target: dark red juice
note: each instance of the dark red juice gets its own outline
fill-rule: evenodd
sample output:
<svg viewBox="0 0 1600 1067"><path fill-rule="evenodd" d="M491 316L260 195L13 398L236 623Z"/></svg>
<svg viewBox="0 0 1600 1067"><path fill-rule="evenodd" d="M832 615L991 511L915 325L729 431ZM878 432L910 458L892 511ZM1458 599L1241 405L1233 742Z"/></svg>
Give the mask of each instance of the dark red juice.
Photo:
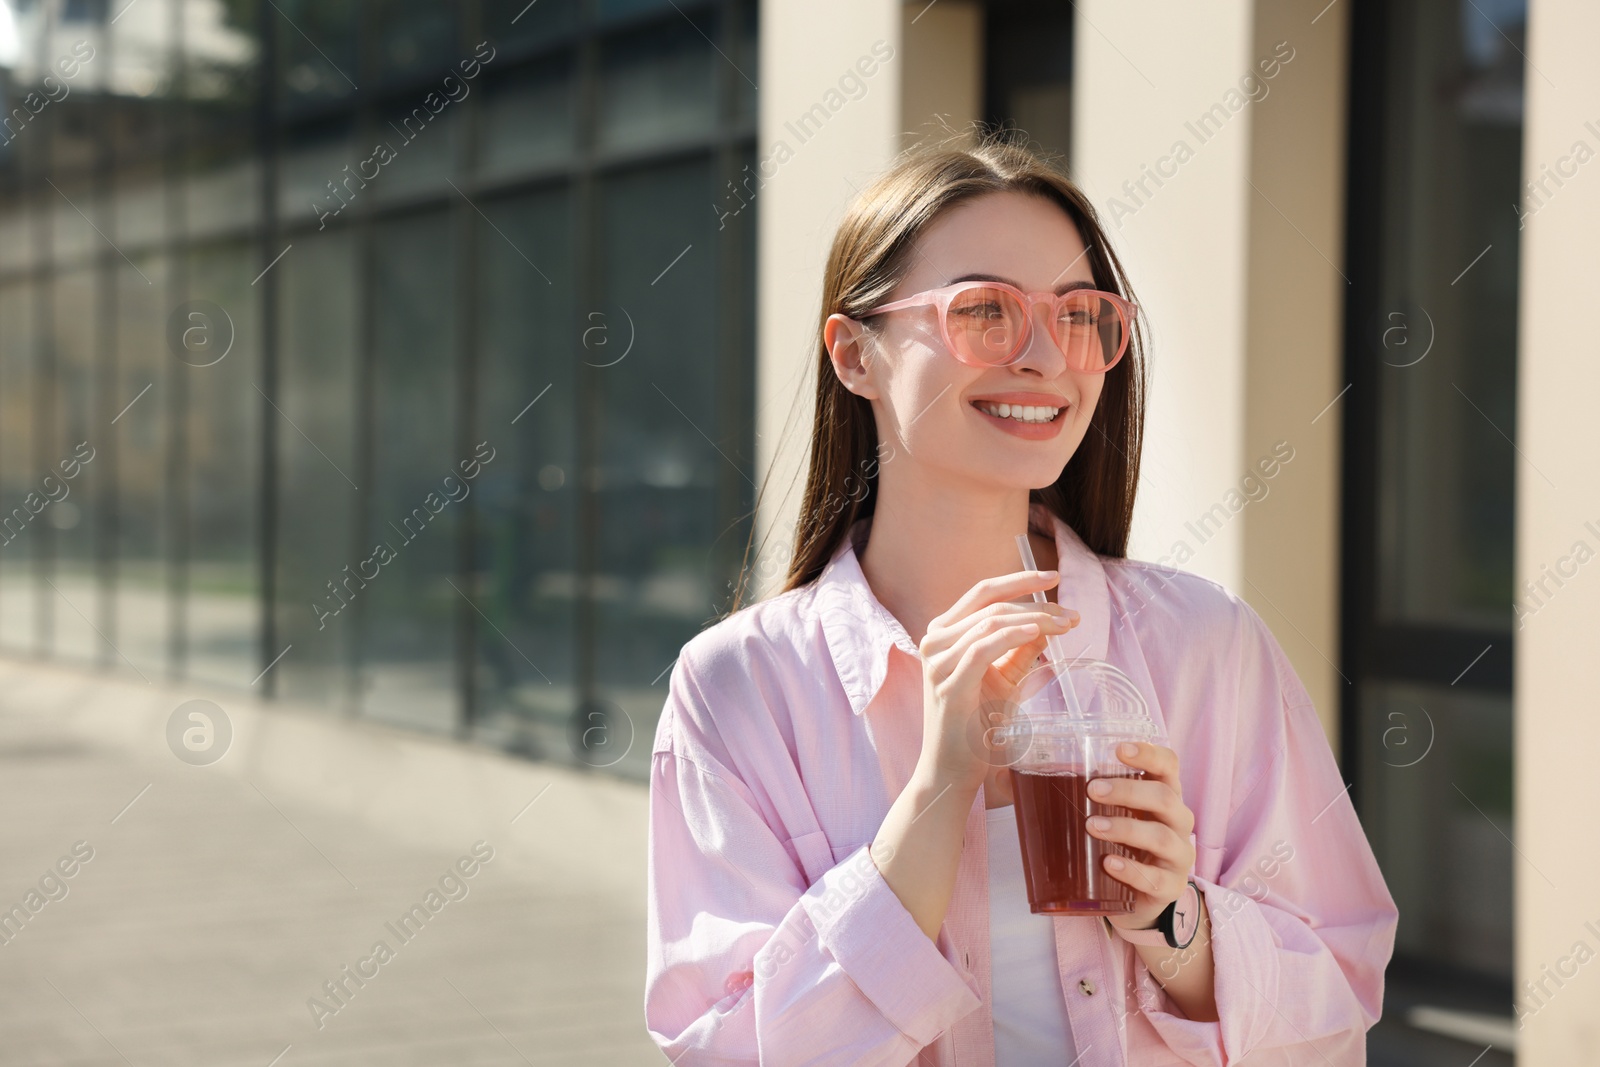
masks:
<svg viewBox="0 0 1600 1067"><path fill-rule="evenodd" d="M1093 915L1131 912L1135 902L1135 889L1112 877L1102 864L1107 855L1117 855L1148 863L1151 859L1145 852L1092 836L1085 824L1091 815L1146 817L1143 813L1090 800L1086 790L1089 779L1074 772L1028 773L1013 768L1012 783L1022 856L1031 910L1036 913ZM1128 777L1145 778L1144 772L1135 772Z"/></svg>

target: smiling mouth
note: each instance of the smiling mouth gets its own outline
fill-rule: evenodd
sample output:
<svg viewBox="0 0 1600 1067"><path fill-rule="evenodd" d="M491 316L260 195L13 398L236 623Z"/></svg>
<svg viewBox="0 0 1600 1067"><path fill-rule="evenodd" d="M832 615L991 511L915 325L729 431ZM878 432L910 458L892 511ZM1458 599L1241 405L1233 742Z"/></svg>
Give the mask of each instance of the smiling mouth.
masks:
<svg viewBox="0 0 1600 1067"><path fill-rule="evenodd" d="M985 413L1000 418L1009 418L1019 422L1030 424L1044 424L1052 422L1059 418L1066 407L1056 407L1007 404L973 401L972 406Z"/></svg>

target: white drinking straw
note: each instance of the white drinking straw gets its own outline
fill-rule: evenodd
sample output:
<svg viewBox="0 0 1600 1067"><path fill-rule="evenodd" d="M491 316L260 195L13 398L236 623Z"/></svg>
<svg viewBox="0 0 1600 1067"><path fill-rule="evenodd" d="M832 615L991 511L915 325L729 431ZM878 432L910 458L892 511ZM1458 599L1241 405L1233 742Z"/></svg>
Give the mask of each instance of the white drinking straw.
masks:
<svg viewBox="0 0 1600 1067"><path fill-rule="evenodd" d="M1056 666L1055 675L1071 714L1081 718L1083 714L1072 685L1065 678L1067 658L1059 642L1060 635L1051 634L1047 638L1047 660ZM1025 568L1029 570L1037 570L1037 564L1027 535L1026 533L1015 536ZM1036 603L1048 603L1044 590L1035 590L1032 597Z"/></svg>

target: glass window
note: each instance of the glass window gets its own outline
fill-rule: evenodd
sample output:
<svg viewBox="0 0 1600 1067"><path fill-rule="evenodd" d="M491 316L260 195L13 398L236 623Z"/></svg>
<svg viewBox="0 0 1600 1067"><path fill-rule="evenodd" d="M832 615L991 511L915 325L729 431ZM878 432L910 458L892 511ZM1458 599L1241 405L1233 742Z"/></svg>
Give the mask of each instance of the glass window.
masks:
<svg viewBox="0 0 1600 1067"><path fill-rule="evenodd" d="M119 662L154 680L166 672L171 661L170 642L174 620L171 584L174 527L166 457L176 415L175 400L177 377L189 369L168 346L167 256L148 253L130 263L118 260L116 268L116 370L109 405L112 424L101 433L113 440L116 451L114 633Z"/></svg>
<svg viewBox="0 0 1600 1067"><path fill-rule="evenodd" d="M659 25L607 41L603 47L599 113L598 145L604 150L635 152L710 134L717 122L716 83L712 61L716 57L708 37L716 37L715 20L705 15L671 19Z"/></svg>
<svg viewBox="0 0 1600 1067"><path fill-rule="evenodd" d="M349 98L356 92L362 73L359 60L358 35L362 5L355 3L328 3L315 0L273 0L274 16L280 20L276 32L281 58L280 82L286 107L291 113L307 111Z"/></svg>
<svg viewBox="0 0 1600 1067"><path fill-rule="evenodd" d="M92 253L105 246L105 239L95 230L105 231L107 221L86 176L75 180L61 176L54 183L56 188L45 185L42 191L49 194L42 204L49 219L49 239L55 263L63 265L85 262Z"/></svg>
<svg viewBox="0 0 1600 1067"><path fill-rule="evenodd" d="M715 550L732 510L719 498L724 486L736 485L736 498L749 486L746 465L735 461L744 433L729 411L749 411L726 392L739 378L725 375L717 329L741 297L737 281L720 263L713 213L704 209L715 191L714 171L706 161L630 172L608 180L603 187L604 306L628 311L638 338L627 359L599 371L587 432L593 433L599 466L595 473L599 525L593 566L597 646L594 651L604 698L624 711L641 741L650 736L662 703L661 674L714 610L722 590ZM638 743L638 755L648 758L648 744Z"/></svg>
<svg viewBox="0 0 1600 1067"><path fill-rule="evenodd" d="M1396 223L1384 229L1383 315L1375 327L1383 364L1378 375L1381 463L1378 522L1381 566L1378 608L1384 618L1401 622L1503 629L1511 624L1513 478L1542 476L1515 454L1515 394L1518 270L1518 218L1506 205L1520 203L1523 5L1472 5L1436 0L1405 5L1396 17L1406 56L1392 68L1401 90L1387 132L1404 162L1387 185L1384 213Z"/></svg>
<svg viewBox="0 0 1600 1067"><path fill-rule="evenodd" d="M373 25L376 31L373 46L379 76L387 81L411 78L442 76L456 61L461 50L457 25L457 5L436 0L374 0Z"/></svg>
<svg viewBox="0 0 1600 1067"><path fill-rule="evenodd" d="M168 188L156 163L128 167L118 174L113 195L113 226L106 231L124 254L136 255L141 249L160 244L167 233Z"/></svg>
<svg viewBox="0 0 1600 1067"><path fill-rule="evenodd" d="M362 561L370 556L374 539L358 537L356 522L362 498L357 452L358 426L359 309L357 240L348 229L316 236L302 235L278 267L281 298L277 441L279 460L276 605L276 654L293 646L273 670L276 693L339 708L351 694L348 670L358 634L354 602L364 594L364 584L382 569Z"/></svg>
<svg viewBox="0 0 1600 1067"><path fill-rule="evenodd" d="M696 8L703 9L711 5L704 0L675 0L603 0L599 0L598 13L602 22L620 22L676 13L675 11L691 11Z"/></svg>
<svg viewBox="0 0 1600 1067"><path fill-rule="evenodd" d="M1395 952L1446 962L1495 976L1503 973L1513 949L1512 890L1514 864L1521 863L1513 851L1511 708L1507 696L1465 692L1447 687L1372 684L1364 689L1363 700L1374 728L1360 753L1364 803L1384 817L1365 821L1369 835L1400 914ZM1540 877L1535 870L1524 868L1525 876Z"/></svg>
<svg viewBox="0 0 1600 1067"><path fill-rule="evenodd" d="M248 687L260 671L259 497L260 472L259 303L252 282L262 268L255 245L232 243L190 250L186 306L198 309L189 316L190 341L178 376L184 422L185 500L179 502L179 514L187 520L181 550L186 570L183 616L186 675L237 687Z"/></svg>
<svg viewBox="0 0 1600 1067"><path fill-rule="evenodd" d="M500 745L565 760L596 701L613 700L647 731L664 699L663 668L716 610L748 511L754 212L716 229L715 196L752 156L755 91L717 50L754 75L758 4L677 0L488 0L476 9L428 0L315 5L307 0L77 0L13 5L22 44L16 62L0 68L0 93L38 81L42 59L89 39L94 48L65 103L0 143L0 505L20 505L64 447L87 437L99 461L0 554L0 645L293 697L440 733L469 726ZM483 39L496 50L459 96L443 82ZM647 742L615 769L642 774ZM263 499L275 505L270 561ZM262 119L273 116L273 176ZM275 409L262 395L271 359ZM617 648L631 663L612 673Z"/></svg>
<svg viewBox="0 0 1600 1067"><path fill-rule="evenodd" d="M452 586L462 505L451 497L445 479L459 475L457 464L474 457L457 454L455 405L457 372L453 332L453 252L449 216L442 211L384 223L377 233L373 275L372 486L364 540L387 546L389 559L355 602L361 622L361 708L371 717L437 732L453 731L459 719L453 637L456 617L462 609L461 592Z"/></svg>
<svg viewBox="0 0 1600 1067"><path fill-rule="evenodd" d="M360 194L363 184L359 164L370 156L372 150L358 151L353 120L346 117L311 125L293 127L286 132L279 181L279 211L286 226L309 222L319 231L342 220L348 222L355 214L345 212Z"/></svg>
<svg viewBox="0 0 1600 1067"><path fill-rule="evenodd" d="M248 121L259 94L259 17L254 3L224 2L220 0L182 0L185 91L202 150L219 137L237 137L239 121Z"/></svg>
<svg viewBox="0 0 1600 1067"><path fill-rule="evenodd" d="M485 88L482 169L485 176L504 177L569 162L576 145L576 106L572 66L564 55L488 82Z"/></svg>
<svg viewBox="0 0 1600 1067"><path fill-rule="evenodd" d="M43 494L30 503L27 494L41 492L37 480L36 414L37 410L36 363L40 342L37 326L37 293L35 285L25 280L0 286L0 643L14 650L31 652L37 647L38 589L43 587L35 571L38 543L35 511Z"/></svg>
<svg viewBox="0 0 1600 1067"><path fill-rule="evenodd" d="M476 440L487 440L498 454L477 480L474 492L478 518L476 605L477 682L483 731L529 752L567 758L569 717L579 698L575 676L579 581L575 542L581 478L577 454L577 352L594 364L625 356L634 337L625 313L619 307L580 316L575 304L570 193L562 187L483 206L493 225L483 224L479 231L482 339Z"/></svg>
<svg viewBox="0 0 1600 1067"><path fill-rule="evenodd" d="M530 52L573 37L576 33L579 21L580 0L483 0L482 13L484 31L498 49L504 49L513 55Z"/></svg>
<svg viewBox="0 0 1600 1067"><path fill-rule="evenodd" d="M355 195L375 195L381 200L395 200L414 197L419 194L447 192L456 195L446 182L457 173L458 142L462 134L462 106L443 94L429 90L384 111L385 120L377 128L377 136L394 155L387 163L383 161L387 156L370 149L361 155L374 161L361 164L357 178L373 175L370 194L357 180Z"/></svg>
<svg viewBox="0 0 1600 1067"><path fill-rule="evenodd" d="M985 83L986 107L991 121L1023 132L1036 146L1065 160L1071 146L1073 18L1072 6L1034 0L991 0L985 7Z"/></svg>
<svg viewBox="0 0 1600 1067"><path fill-rule="evenodd" d="M90 41L97 53L89 63L105 63L112 100L104 102L116 119L108 133L119 160L160 155L163 145L157 124L168 105L161 101L174 95L180 70L175 45L173 4L182 0L137 0L137 4L118 0L116 15L103 32L108 39L109 56L104 54L97 41ZM294 0L279 0L286 5Z"/></svg>
<svg viewBox="0 0 1600 1067"><path fill-rule="evenodd" d="M32 257L32 222L25 200L13 194L0 200L0 270L9 270L30 266Z"/></svg>
<svg viewBox="0 0 1600 1067"><path fill-rule="evenodd" d="M1353 683L1345 699L1345 750L1362 819L1401 913L1385 1008L1419 1003L1509 1016L1513 967L1511 916L1513 877L1539 877L1515 851L1511 667L1514 648L1512 568L1515 481L1542 475L1515 451L1518 219L1511 206L1521 201L1523 43L1527 8L1519 1L1401 0L1353 8L1346 364L1345 539L1341 670ZM1375 1061L1449 1063L1465 1045L1434 1058L1416 1054L1404 1011L1388 1010L1369 1038Z"/></svg>
<svg viewBox="0 0 1600 1067"><path fill-rule="evenodd" d="M101 584L97 579L94 527L100 514L98 505L106 488L107 463L99 463L105 438L93 413L96 354L103 346L96 334L99 324L95 299L95 279L91 268L79 268L56 275L52 293L54 317L53 345L56 406L48 450L36 466L42 494L48 502L33 522L49 526L54 559L44 571L51 584L43 593L50 602L52 652L61 658L83 662L101 659L102 641L96 631L102 618ZM80 448L83 456L95 455L87 464L81 463Z"/></svg>
<svg viewBox="0 0 1600 1067"><path fill-rule="evenodd" d="M210 237L256 226L259 222L261 169L258 159L238 158L190 175L186 183L186 220L188 235L193 238Z"/></svg>

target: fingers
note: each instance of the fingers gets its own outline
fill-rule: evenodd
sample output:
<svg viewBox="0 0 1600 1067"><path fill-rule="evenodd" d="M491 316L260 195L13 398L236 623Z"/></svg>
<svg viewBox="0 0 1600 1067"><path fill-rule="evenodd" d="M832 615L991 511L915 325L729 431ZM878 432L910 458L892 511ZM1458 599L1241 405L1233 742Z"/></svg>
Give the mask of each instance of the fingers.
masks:
<svg viewBox="0 0 1600 1067"><path fill-rule="evenodd" d="M949 642L973 626L999 616L1026 614L1039 614L1057 618L1067 618L1076 623L1080 616L1076 610L1048 602L1005 600L977 608L969 613L941 622L942 617L930 621L927 632L927 637L937 640L942 636Z"/></svg>
<svg viewBox="0 0 1600 1067"><path fill-rule="evenodd" d="M1153 820L1122 816L1091 816L1086 822L1088 832L1097 838L1121 844L1147 854L1161 866L1177 871L1188 872L1193 866L1193 850L1186 834L1181 837L1167 824Z"/></svg>
<svg viewBox="0 0 1600 1067"><path fill-rule="evenodd" d="M936 631L930 628L918 650L933 667L936 680L954 673L955 665L974 644L1006 630L1018 630L1029 625L1036 627L1035 633L1050 635L1064 633L1077 624L1076 612L1069 616L1045 610L1039 605L1022 606L1009 604L986 610L982 616L957 627ZM1024 639L1033 637L1031 632Z"/></svg>
<svg viewBox="0 0 1600 1067"><path fill-rule="evenodd" d="M1015 571L1014 573L982 580L973 586L946 611L935 617L930 624L930 629L940 625L948 625L971 614L980 608L994 603L1031 595L1036 590L1044 590L1054 587L1060 579L1057 571Z"/></svg>
<svg viewBox="0 0 1600 1067"><path fill-rule="evenodd" d="M1103 857L1102 865L1110 876L1126 884L1156 902L1176 900L1181 894L1188 875L1142 862L1134 859L1115 855Z"/></svg>
<svg viewBox="0 0 1600 1067"><path fill-rule="evenodd" d="M1107 777L1093 779L1087 788L1091 799L1101 804L1147 812L1185 839L1193 829L1194 817L1182 800L1180 794L1164 781L1123 777Z"/></svg>
<svg viewBox="0 0 1600 1067"><path fill-rule="evenodd" d="M1042 627L1036 623L1006 624L990 632L973 638L958 650L951 650L934 669L934 680L938 682L962 677L973 671L982 672L1007 653L1033 645L1041 651L1050 632L1062 632L1058 626ZM940 674L944 664L952 656L958 657L947 674ZM1013 662L1022 656L1012 657Z"/></svg>
<svg viewBox="0 0 1600 1067"><path fill-rule="evenodd" d="M1041 632L1031 640L1011 650L992 662L993 668L1004 681L1007 686L1014 688L1021 685L1023 681L1037 666L1039 658L1045 651L1050 633Z"/></svg>
<svg viewBox="0 0 1600 1067"><path fill-rule="evenodd" d="M1179 776L1179 764L1176 752L1170 748L1145 742L1130 742L1122 742L1118 747L1117 755L1119 760L1128 766L1145 771L1149 777L1165 782L1175 790L1181 791Z"/></svg>

